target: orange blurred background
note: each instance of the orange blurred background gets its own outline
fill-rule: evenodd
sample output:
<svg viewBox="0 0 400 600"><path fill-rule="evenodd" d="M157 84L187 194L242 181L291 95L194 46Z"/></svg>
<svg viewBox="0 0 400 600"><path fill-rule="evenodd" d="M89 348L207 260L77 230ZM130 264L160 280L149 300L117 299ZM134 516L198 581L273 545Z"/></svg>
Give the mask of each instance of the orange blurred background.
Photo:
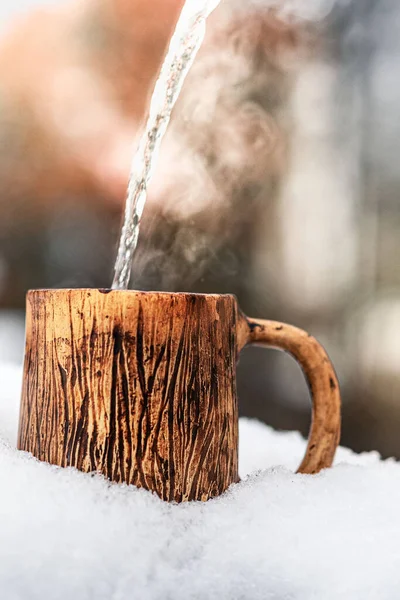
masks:
<svg viewBox="0 0 400 600"><path fill-rule="evenodd" d="M243 309L250 315L289 321L312 332L324 343L338 370L344 401L343 443L358 450L376 448L385 455L400 456L396 422L400 415L400 346L396 339L400 323L400 235L399 174L397 169L399 92L396 73L400 44L397 33L400 11L394 0L332 2L329 14L302 8L302 3L290 3L296 13L270 9L270 2L225 0L211 17L206 39L176 107L150 190L133 271L132 288L236 293ZM110 286L131 159L146 116L151 90L183 0L55 0L44 5L34 0L2 3L0 50L0 360L21 360L24 298L27 288L52 287ZM238 369L241 413L260 418L276 428L308 430L310 412L307 391L297 366L284 355L252 349L244 354Z"/></svg>

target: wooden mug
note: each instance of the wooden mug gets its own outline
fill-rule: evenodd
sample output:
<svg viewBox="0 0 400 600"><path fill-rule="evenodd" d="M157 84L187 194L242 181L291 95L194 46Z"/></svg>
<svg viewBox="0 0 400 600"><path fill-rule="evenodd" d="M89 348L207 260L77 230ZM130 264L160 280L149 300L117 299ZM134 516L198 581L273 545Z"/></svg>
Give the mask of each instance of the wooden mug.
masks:
<svg viewBox="0 0 400 600"><path fill-rule="evenodd" d="M240 311L234 296L82 289L29 291L27 298L26 347L18 442L19 449L30 452L39 459L63 467L72 466L86 472L98 471L115 482L124 482L148 489L167 501L207 500L222 493L233 483L238 482L238 403L236 391L236 365L240 351L249 343L286 350L300 363L310 389L313 412L308 448L298 472L315 473L332 464L340 433L340 394L335 372L324 350L315 339L303 331L282 323L247 318Z"/></svg>

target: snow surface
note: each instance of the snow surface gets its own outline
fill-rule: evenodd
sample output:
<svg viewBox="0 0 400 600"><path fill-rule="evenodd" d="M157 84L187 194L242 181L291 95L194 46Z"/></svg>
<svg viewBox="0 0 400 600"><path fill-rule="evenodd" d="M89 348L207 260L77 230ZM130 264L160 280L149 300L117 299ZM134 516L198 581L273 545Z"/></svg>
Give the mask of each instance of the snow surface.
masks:
<svg viewBox="0 0 400 600"><path fill-rule="evenodd" d="M400 465L393 460L381 461L377 453L358 455L340 448L335 467L316 476L295 476L291 470L300 462L306 443L297 433L278 433L258 422L242 419L240 425L240 454L242 483L234 486L222 497L204 504L168 505L149 493L132 487L111 484L99 476L86 475L72 469L62 469L42 463L15 449L21 370L18 366L2 364L0 370L0 600L190 600L263 600L398 599L400 579Z"/></svg>

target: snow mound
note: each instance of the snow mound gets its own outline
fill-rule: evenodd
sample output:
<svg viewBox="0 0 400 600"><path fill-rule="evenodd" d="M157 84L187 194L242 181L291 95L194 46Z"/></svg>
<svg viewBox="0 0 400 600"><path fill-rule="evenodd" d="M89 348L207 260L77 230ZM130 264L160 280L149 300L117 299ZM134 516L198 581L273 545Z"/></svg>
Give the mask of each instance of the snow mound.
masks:
<svg viewBox="0 0 400 600"><path fill-rule="evenodd" d="M100 477L47 465L15 449L21 370L14 366L0 365L0 481L0 600L208 600L265 600L398 599L400 578L400 465L393 460L381 461L377 453L358 455L340 448L335 467L316 476L294 475L292 470L300 461L306 444L297 433L278 433L255 421L241 420L241 474L244 480L218 499L202 504L168 505L149 493L132 487L111 484Z"/></svg>

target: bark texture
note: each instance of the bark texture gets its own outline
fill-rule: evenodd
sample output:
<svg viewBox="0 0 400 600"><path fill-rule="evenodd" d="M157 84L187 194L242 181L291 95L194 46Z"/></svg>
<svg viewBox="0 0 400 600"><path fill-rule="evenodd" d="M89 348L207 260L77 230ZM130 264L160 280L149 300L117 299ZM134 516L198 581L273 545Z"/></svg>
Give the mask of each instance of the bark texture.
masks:
<svg viewBox="0 0 400 600"><path fill-rule="evenodd" d="M283 350L291 354L301 365L310 389L313 410L309 442L299 473L314 473L331 466L340 435L340 392L334 369L324 349L312 336L292 326L272 321L250 319L239 313L234 296L154 293L92 290L39 290L28 293L25 363L18 446L42 460L61 466L72 466L87 472L98 471L115 482L124 482L148 489L167 501L207 500L222 493L238 479L238 411L236 389L236 365L238 353L246 344L258 344Z"/></svg>
<svg viewBox="0 0 400 600"><path fill-rule="evenodd" d="M62 466L73 466L85 472L98 471L113 481L131 484L156 492L160 498L170 501L205 500L220 494L238 479L238 413L236 391L236 302L232 296L199 296L187 294L161 294L92 290L29 291L27 302L27 331L23 389L18 443L20 449L28 451L41 460Z"/></svg>

